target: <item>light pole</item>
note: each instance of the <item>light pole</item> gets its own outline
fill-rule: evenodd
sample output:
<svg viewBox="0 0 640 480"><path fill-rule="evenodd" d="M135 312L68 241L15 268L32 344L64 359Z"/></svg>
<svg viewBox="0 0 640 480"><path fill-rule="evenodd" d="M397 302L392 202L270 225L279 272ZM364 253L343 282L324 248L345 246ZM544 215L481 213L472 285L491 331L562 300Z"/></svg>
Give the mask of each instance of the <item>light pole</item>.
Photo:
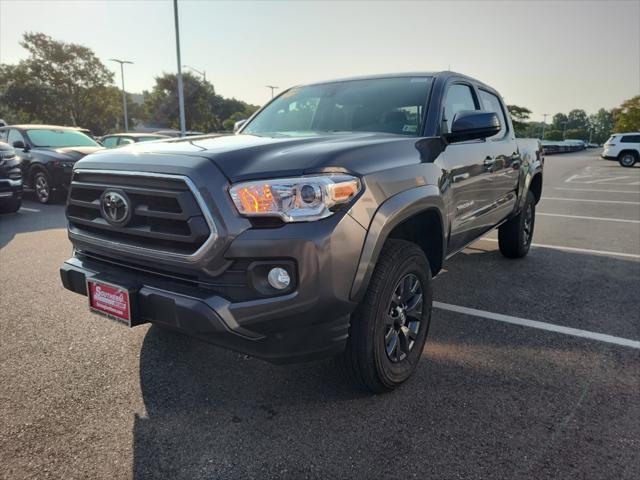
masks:
<svg viewBox="0 0 640 480"><path fill-rule="evenodd" d="M119 63L121 68L122 91L123 101L124 122L124 126L125 132L128 132L128 124L127 105L125 87L124 77L124 73L123 64L133 64L133 62L125 60L115 59L109 59L109 61L113 61Z"/></svg>
<svg viewBox="0 0 640 480"><path fill-rule="evenodd" d="M197 73L203 77L204 82L206 82L206 71L201 71L197 69L192 66L188 65L184 64L186 65L182 65L183 68L187 68L192 70Z"/></svg>
<svg viewBox="0 0 640 480"><path fill-rule="evenodd" d="M177 77L178 97L179 105L180 123L181 137L184 137L186 132L185 121L184 99L183 82L181 68L180 42L179 37L179 24L177 0L173 0L174 10L175 31L176 43L177 65Z"/></svg>
<svg viewBox="0 0 640 480"><path fill-rule="evenodd" d="M268 85L265 87L271 89L271 98L275 97L274 96L274 91L280 88L277 86Z"/></svg>
<svg viewBox="0 0 640 480"><path fill-rule="evenodd" d="M566 138L566 126L568 122L569 121L565 121L564 123L563 121L563 142Z"/></svg>
<svg viewBox="0 0 640 480"><path fill-rule="evenodd" d="M543 121L542 132L542 136L541 140L544 140L544 136L546 124L546 119L549 114L543 114Z"/></svg>

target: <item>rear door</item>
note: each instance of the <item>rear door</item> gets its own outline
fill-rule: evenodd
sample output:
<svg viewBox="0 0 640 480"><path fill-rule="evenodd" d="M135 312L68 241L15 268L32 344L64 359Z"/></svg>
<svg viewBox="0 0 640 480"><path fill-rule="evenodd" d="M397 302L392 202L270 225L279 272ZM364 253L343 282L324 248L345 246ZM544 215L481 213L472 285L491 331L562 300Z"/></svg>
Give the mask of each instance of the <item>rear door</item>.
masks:
<svg viewBox="0 0 640 480"><path fill-rule="evenodd" d="M482 217L494 195L488 188L492 186L489 172L484 162L491 158L492 151L484 140L472 140L449 144L444 151L438 163L442 162L441 167L448 172L450 183L450 192L447 199L450 204L448 209L451 228L448 247L448 254L459 250L478 236L485 223ZM476 91L471 84L464 81L457 81L447 86L442 107L441 134L449 133L457 113L461 111L480 110L480 104Z"/></svg>

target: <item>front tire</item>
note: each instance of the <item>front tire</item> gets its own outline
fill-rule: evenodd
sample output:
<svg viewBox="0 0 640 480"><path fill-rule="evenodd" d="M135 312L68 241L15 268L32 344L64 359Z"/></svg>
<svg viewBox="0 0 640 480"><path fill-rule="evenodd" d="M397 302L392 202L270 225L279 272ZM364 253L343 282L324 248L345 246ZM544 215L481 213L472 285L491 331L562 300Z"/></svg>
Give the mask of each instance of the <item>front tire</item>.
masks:
<svg viewBox="0 0 640 480"><path fill-rule="evenodd" d="M37 201L42 204L47 204L51 202L53 198L53 191L50 179L46 172L39 170L34 173L32 179L32 183L35 193Z"/></svg>
<svg viewBox="0 0 640 480"><path fill-rule="evenodd" d="M527 255L530 248L534 230L535 220L535 197L531 191L528 191L524 207L518 215L501 225L498 230L499 250L506 258L521 258Z"/></svg>
<svg viewBox="0 0 640 480"><path fill-rule="evenodd" d="M384 245L364 299L352 316L347 347L340 360L354 381L361 387L375 393L380 393L393 390L409 378L415 369L421 357L430 324L432 304L431 274L428 261L422 250L415 244L407 241L390 239Z"/></svg>
<svg viewBox="0 0 640 480"><path fill-rule="evenodd" d="M619 164L623 167L629 168L634 166L638 159L638 155L631 151L621 152L618 158Z"/></svg>

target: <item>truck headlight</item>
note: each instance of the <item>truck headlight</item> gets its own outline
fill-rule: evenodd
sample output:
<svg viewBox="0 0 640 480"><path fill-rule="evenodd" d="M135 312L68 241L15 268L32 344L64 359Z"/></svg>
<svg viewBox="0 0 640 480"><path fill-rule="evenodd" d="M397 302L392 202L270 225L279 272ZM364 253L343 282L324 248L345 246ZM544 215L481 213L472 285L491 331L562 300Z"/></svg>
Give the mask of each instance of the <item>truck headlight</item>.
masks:
<svg viewBox="0 0 640 480"><path fill-rule="evenodd" d="M256 181L239 183L232 186L229 191L232 199L239 213L244 216L256 216L279 217L285 222L297 222L318 220L332 215L334 207L348 202L356 196L360 190L361 184L359 179L350 175L338 174L323 175Z"/></svg>

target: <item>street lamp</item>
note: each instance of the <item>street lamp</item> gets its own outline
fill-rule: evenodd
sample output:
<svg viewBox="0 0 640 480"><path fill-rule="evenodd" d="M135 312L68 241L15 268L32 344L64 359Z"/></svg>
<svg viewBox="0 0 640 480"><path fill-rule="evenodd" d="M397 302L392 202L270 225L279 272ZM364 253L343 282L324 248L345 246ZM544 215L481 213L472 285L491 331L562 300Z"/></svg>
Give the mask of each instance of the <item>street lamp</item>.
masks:
<svg viewBox="0 0 640 480"><path fill-rule="evenodd" d="M183 68L187 68L192 70L197 73L203 77L204 82L206 82L206 71L201 71L197 69L192 66L188 65L184 64L186 65L182 65Z"/></svg>
<svg viewBox="0 0 640 480"><path fill-rule="evenodd" d="M568 121L564 121L566 122L562 122L563 126L563 142L566 138L566 128Z"/></svg>
<svg viewBox="0 0 640 480"><path fill-rule="evenodd" d="M280 88L277 86L268 85L265 87L271 89L271 98L275 97L274 96L274 91Z"/></svg>
<svg viewBox="0 0 640 480"><path fill-rule="evenodd" d="M184 137L186 129L185 124L184 94L183 87L183 82L181 68L180 41L179 38L179 21L177 0L173 0L174 12L175 31L176 43L177 65L177 79L178 93L179 107L180 123L181 137Z"/></svg>
<svg viewBox="0 0 640 480"><path fill-rule="evenodd" d="M546 119L549 114L545 114L547 113L543 114L543 121L542 132L542 136L541 140L544 140L544 136L546 124Z"/></svg>
<svg viewBox="0 0 640 480"><path fill-rule="evenodd" d="M123 101L124 123L125 132L128 132L128 124L127 105L125 88L124 77L124 73L123 64L133 64L133 62L125 60L115 59L112 58L107 60L112 61L119 63L121 68L122 91Z"/></svg>

